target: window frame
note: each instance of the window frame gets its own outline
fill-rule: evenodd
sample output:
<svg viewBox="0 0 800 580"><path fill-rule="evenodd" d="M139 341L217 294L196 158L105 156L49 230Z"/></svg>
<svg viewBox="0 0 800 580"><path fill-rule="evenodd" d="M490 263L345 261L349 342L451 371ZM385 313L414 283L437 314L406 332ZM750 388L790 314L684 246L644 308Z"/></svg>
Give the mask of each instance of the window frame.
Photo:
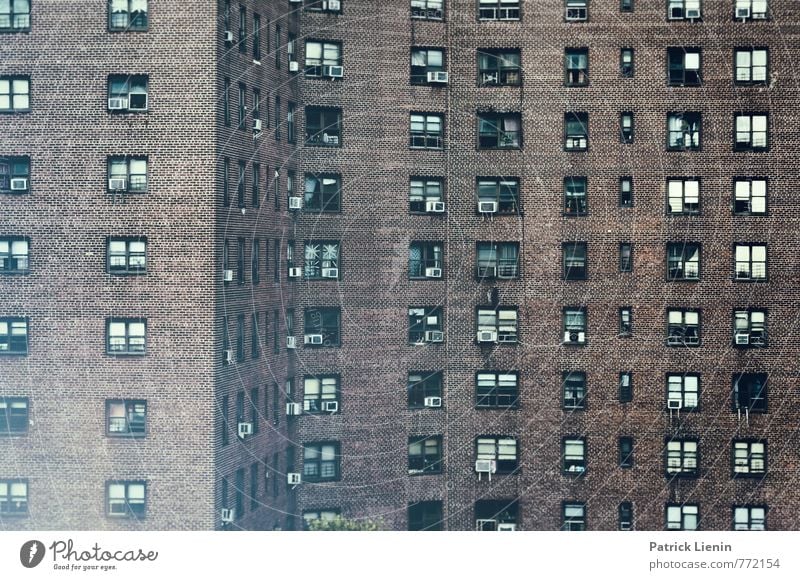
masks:
<svg viewBox="0 0 800 580"><path fill-rule="evenodd" d="M631 208L634 204L634 182L632 176L620 176L618 180L619 188L619 204L620 208ZM625 191L626 183L628 184L628 191Z"/></svg>
<svg viewBox="0 0 800 580"><path fill-rule="evenodd" d="M0 164L4 165L7 173L0 174L0 194L17 194L22 195L31 193L31 157L28 155L10 155L4 156L0 155ZM11 181L15 179L23 179L26 181L24 189L11 189Z"/></svg>
<svg viewBox="0 0 800 580"><path fill-rule="evenodd" d="M477 87L522 86L522 81L523 70L521 64L521 50L517 48L477 48ZM516 65L512 62L516 60Z"/></svg>
<svg viewBox="0 0 800 580"><path fill-rule="evenodd" d="M633 308L629 306L623 306L619 308L619 326L618 337L627 338L631 337L633 334Z"/></svg>
<svg viewBox="0 0 800 580"><path fill-rule="evenodd" d="M443 397L443 371L408 371L406 383L408 408L413 409L424 409L429 408L424 405L424 400L429 397ZM420 377L420 380L412 383L412 378Z"/></svg>
<svg viewBox="0 0 800 580"><path fill-rule="evenodd" d="M334 373L320 373L318 374L308 374L303 376L303 412L309 414L331 414L331 411L322 411L322 402L337 402L339 409L336 413L341 412L341 375ZM318 389L316 393L308 389L312 382L316 382ZM332 391L330 388L331 384L333 387Z"/></svg>
<svg viewBox="0 0 800 580"><path fill-rule="evenodd" d="M618 464L621 469L632 469L635 463L634 459L635 441L633 436L620 436L618 439L618 446L619 460Z"/></svg>
<svg viewBox="0 0 800 580"><path fill-rule="evenodd" d="M134 3L141 3L142 0L121 0L127 2L127 11L124 11L126 23L121 25L114 23L114 13L112 11L112 6L116 0L108 0L107 4L108 12L108 32L147 32L149 28L149 6L147 0L143 0L145 5L144 18L138 18L139 22L136 22L138 17L132 16Z"/></svg>
<svg viewBox="0 0 800 580"><path fill-rule="evenodd" d="M482 369L475 371L475 409L517 409L520 405L519 371L509 370ZM507 378L501 386L501 377L514 377L513 392ZM494 381L490 386L486 381L489 376ZM481 376L487 377L481 385Z"/></svg>
<svg viewBox="0 0 800 580"><path fill-rule="evenodd" d="M561 531L586 531L586 502L572 501L563 501L561 505L562 520ZM579 509L580 516L568 515L568 514L571 509L577 514Z"/></svg>
<svg viewBox="0 0 800 580"><path fill-rule="evenodd" d="M478 6L477 19L480 21L520 21L522 18L522 2L518 0L515 3L514 0L478 0ZM501 6L504 4L509 5L513 4L513 6Z"/></svg>
<svg viewBox="0 0 800 580"><path fill-rule="evenodd" d="M29 427L31 406L29 397L11 396L4 395L0 397L0 437L9 436L23 436L28 434ZM24 412L14 410L23 408Z"/></svg>
<svg viewBox="0 0 800 580"><path fill-rule="evenodd" d="M110 518L119 519L130 519L140 521L146 518L147 502L148 496L146 480L107 480L105 487L106 491L105 495L106 499L106 516ZM124 513L114 513L112 500L117 498L111 498L111 487L119 485L124 486L124 496L122 499ZM141 513L131 507L130 498L132 486L142 486Z"/></svg>
<svg viewBox="0 0 800 580"><path fill-rule="evenodd" d="M30 265L31 255L31 238L27 236L13 235L0 236L0 244L7 246L7 251L0 250L0 276L13 275L28 275L31 271ZM20 251L14 249L17 244L24 247L24 253L16 253ZM25 267L20 267L21 262Z"/></svg>
<svg viewBox="0 0 800 580"><path fill-rule="evenodd" d="M619 242L619 273L628 273L633 272L634 262L634 246L632 242Z"/></svg>
<svg viewBox="0 0 800 580"><path fill-rule="evenodd" d="M126 98L126 107L119 109L106 109L111 114L142 114L150 112L150 79L148 74L109 74L107 78L107 99L118 98ZM144 96L144 107L131 107L131 95ZM123 90L116 92L112 91L112 83L118 83L122 82ZM144 91L132 89L134 84L138 89L144 86Z"/></svg>
<svg viewBox="0 0 800 580"><path fill-rule="evenodd" d="M566 436L562 438L561 445L562 474L567 476L578 477L585 475L588 469L588 454L586 436ZM568 453L569 447L573 448L572 452Z"/></svg>
<svg viewBox="0 0 800 580"><path fill-rule="evenodd" d="M520 441L518 437L509 435L503 435L488 434L484 435L477 435L474 441L475 459L478 460L486 459L496 461L496 470L495 474L502 475L510 475L519 473L521 469L520 460ZM501 444L501 440L507 448L513 444L514 452L513 459L500 459L501 455L511 457L510 453L501 454L500 450ZM479 452L482 440L484 446L492 445L494 449L492 453L484 452Z"/></svg>
<svg viewBox="0 0 800 580"><path fill-rule="evenodd" d="M303 452L303 465L302 478L305 482L316 483L335 481L341 480L341 443L338 441L325 441L317 441L305 442L302 444ZM323 447L333 447L333 459L322 459ZM323 476L322 474L325 463L333 465L333 475ZM316 448L317 459L312 459L307 457L307 450L310 448ZM308 474L306 468L312 464L317 464L316 471L318 475Z"/></svg>
<svg viewBox="0 0 800 580"><path fill-rule="evenodd" d="M737 282L769 282L769 268L768 247L768 243L748 242L735 242L733 245L733 280ZM739 258L739 249L748 248L748 258L745 262ZM763 251L764 261L754 259L754 252L757 248ZM763 276L756 276L758 266L763 266ZM743 270L743 264L746 264L746 270Z"/></svg>
<svg viewBox="0 0 800 580"><path fill-rule="evenodd" d="M444 13L445 9L444 0L410 0L411 19L434 20L440 21L444 19Z"/></svg>
<svg viewBox="0 0 800 580"><path fill-rule="evenodd" d="M756 20L764 21L772 19L770 7L768 0L763 0L764 6L764 12L759 12L757 13L753 11L753 4L759 0L735 0L734 4L733 17L734 21L744 20L751 21L758 21ZM746 18L737 17L736 12L737 8L742 4L746 4L750 9L750 15ZM760 16L753 16L756 14Z"/></svg>
<svg viewBox="0 0 800 580"><path fill-rule="evenodd" d="M413 150L444 150L445 131L444 127L445 121L444 113L410 111L409 116L409 148ZM421 122L422 130L414 129L415 125L419 126ZM432 127L438 127L438 130L433 130Z"/></svg>
<svg viewBox="0 0 800 580"><path fill-rule="evenodd" d="M112 155L107 157L107 192L113 195L119 191L110 189L110 181L113 179L120 179L121 172L114 172L114 168L119 166L124 163L125 169L124 179L126 180L126 187L122 192L128 194L143 194L148 192L149 180L149 157L146 155ZM144 173L143 186L140 180L143 173L133 173L133 163L144 163Z"/></svg>
<svg viewBox="0 0 800 580"><path fill-rule="evenodd" d="M421 501L409 504L407 508L407 529L410 531L444 531L443 502L440 500L431 500L429 501Z"/></svg>
<svg viewBox="0 0 800 580"><path fill-rule="evenodd" d="M444 178L436 176L410 176L409 181L409 212L415 214L427 214L426 205L428 201L443 202L445 198L444 187Z"/></svg>
<svg viewBox="0 0 800 580"><path fill-rule="evenodd" d="M143 438L147 436L148 432L147 416L148 414L146 399L126 398L111 398L105 400L106 421L105 430L106 437L115 438ZM121 418L118 416L111 415L113 405L122 406L123 415L121 417L124 423L124 428L121 430L112 429L112 423L114 418ZM134 428L133 424L139 421L132 421L132 417L139 414L143 417L140 428Z"/></svg>
<svg viewBox="0 0 800 580"><path fill-rule="evenodd" d="M145 356L147 353L147 318L141 317L107 317L105 322L106 332L106 347L105 354L111 356ZM120 350L112 350L112 339L116 336L122 336L125 342L124 349ZM111 324L125 324L125 335L111 335ZM143 325L143 334L139 335L131 335L130 325L137 324ZM136 349L130 345L131 338L140 338L141 342L141 349Z"/></svg>
<svg viewBox="0 0 800 580"><path fill-rule="evenodd" d="M17 74L5 74L0 76L0 83L8 83L8 93L0 93L0 99L8 98L8 108L0 108L0 114L10 114L27 113L31 112L32 88L31 75ZM15 107L15 99L24 97L27 101L27 107ZM25 83L26 92L15 92L15 82Z"/></svg>
<svg viewBox="0 0 800 580"><path fill-rule="evenodd" d="M425 339L427 331L437 331L444 335L445 329L442 306L408 306L408 344L414 346L422 346L432 344ZM431 319L435 319L434 323Z"/></svg>
<svg viewBox="0 0 800 580"><path fill-rule="evenodd" d="M619 64L620 70L620 76L623 78L633 78L635 73L635 49L631 47L622 47L620 50Z"/></svg>
<svg viewBox="0 0 800 580"><path fill-rule="evenodd" d="M443 470L443 439L442 435L431 435L427 436L408 436L408 475L417 475L440 474ZM420 453L412 453L412 446L420 445ZM428 442L432 442L431 446L433 451L429 452Z"/></svg>
<svg viewBox="0 0 800 580"><path fill-rule="evenodd" d="M129 275L147 275L147 251L148 241L146 236L110 236L106 238L106 270L108 274L124 276ZM124 253L112 253L112 243L125 243L125 248ZM119 268L112 265L112 258L121 256L124 260L125 264ZM131 243L143 244L143 251L139 252L131 249ZM142 266L131 265L131 259L140 257L143 262Z"/></svg>
<svg viewBox="0 0 800 580"><path fill-rule="evenodd" d="M588 341L588 308L585 306L566 306L562 308L562 336L561 345L571 345L584 346ZM570 324L568 321L568 316L576 317L581 316L584 324L580 327L575 323ZM571 334L578 334L578 340L571 340L568 341L563 338L569 332ZM580 341L580 333L584 333L584 340Z"/></svg>
<svg viewBox="0 0 800 580"><path fill-rule="evenodd" d="M703 18L703 11L702 0L667 0L667 21L679 21L702 22ZM697 6L698 16L689 18L687 15L687 11L691 9L692 6ZM676 16L674 10L680 10L680 15Z"/></svg>
<svg viewBox="0 0 800 580"><path fill-rule="evenodd" d="M618 397L620 403L629 403L633 401L633 375L632 371L620 371L618 375Z"/></svg>
<svg viewBox="0 0 800 580"><path fill-rule="evenodd" d="M744 505L736 505L732 506L732 530L736 531L745 530L756 530L763 531L768 529L767 524L768 506L764 505L756 505L746 504ZM744 523L744 527L742 527L742 520L737 518L737 512L741 512L742 510L746 510L746 519ZM761 518L754 517L753 510L761 510Z"/></svg>
<svg viewBox="0 0 800 580"><path fill-rule="evenodd" d="M667 216L694 215L700 215L702 210L701 194L702 190L702 178L693 176L676 176L666 178L665 189L665 211ZM680 188L679 195L673 195L673 184L679 184ZM696 190L696 195L692 197L692 192L687 190L692 183ZM673 210L672 200L678 200L677 210ZM690 201L693 197L696 201L693 203Z"/></svg>
<svg viewBox="0 0 800 580"><path fill-rule="evenodd" d="M0 318L0 325L6 326L6 333L0 335L0 356L28 356L30 348L30 321L28 317L22 316L4 316ZM20 328L19 324L25 333L23 340L11 338L17 336L23 336L23 333L15 332L14 325ZM24 342L24 349L19 347L19 343ZM16 345L16 350L12 348Z"/></svg>
<svg viewBox="0 0 800 580"><path fill-rule="evenodd" d="M633 111L622 111L620 114L620 142L624 144L630 144L634 143L635 135L635 119Z"/></svg>

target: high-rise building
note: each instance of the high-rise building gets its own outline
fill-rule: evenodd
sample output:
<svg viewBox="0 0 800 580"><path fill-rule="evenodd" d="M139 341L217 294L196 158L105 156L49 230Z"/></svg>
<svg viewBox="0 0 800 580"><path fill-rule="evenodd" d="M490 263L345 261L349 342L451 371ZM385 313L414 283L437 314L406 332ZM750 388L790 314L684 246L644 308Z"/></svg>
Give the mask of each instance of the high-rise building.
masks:
<svg viewBox="0 0 800 580"><path fill-rule="evenodd" d="M790 0L390 0L298 0L170 3L160 0L73 2L23 0L0 12L0 128L0 288L0 432L0 518L3 528L244 529L301 528L316 519L372 519L385 529L508 530L796 529L797 410L795 324L800 280L792 186L797 179L793 58L800 31L800 7Z"/></svg>

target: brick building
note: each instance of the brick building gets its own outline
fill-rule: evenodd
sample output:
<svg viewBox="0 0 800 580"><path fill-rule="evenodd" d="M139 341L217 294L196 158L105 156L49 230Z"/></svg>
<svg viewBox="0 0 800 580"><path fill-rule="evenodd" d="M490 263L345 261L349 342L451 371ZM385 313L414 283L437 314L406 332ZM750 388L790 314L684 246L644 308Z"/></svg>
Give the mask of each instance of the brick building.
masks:
<svg viewBox="0 0 800 580"><path fill-rule="evenodd" d="M0 516L3 528L248 529L298 528L315 517L375 518L388 529L796 529L797 406L794 339L798 278L792 190L796 91L792 72L800 12L791 0L391 0L323 0L170 4L160 0L65 3L33 0L0 11L0 156L7 167L2 195L0 345L0 393L7 436L0 439Z"/></svg>

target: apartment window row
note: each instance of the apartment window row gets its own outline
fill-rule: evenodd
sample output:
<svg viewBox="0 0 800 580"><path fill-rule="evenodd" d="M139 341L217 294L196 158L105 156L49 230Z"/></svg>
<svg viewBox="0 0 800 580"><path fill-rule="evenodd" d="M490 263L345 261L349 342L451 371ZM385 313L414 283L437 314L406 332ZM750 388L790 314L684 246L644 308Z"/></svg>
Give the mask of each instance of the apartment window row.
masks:
<svg viewBox="0 0 800 580"><path fill-rule="evenodd" d="M235 193L235 205L240 208L246 208L249 190L250 207L259 208L262 202L267 200L271 191L273 196L275 210L280 210L283 186L288 200L287 208L292 209L300 209L303 203L296 190L296 181L295 172L291 170L286 171L285 181L282 181L280 169L276 167L272 174L269 168L256 162L247 163L243 160L233 161L225 156L222 160L222 202L224 207L229 207L234 201L233 197Z"/></svg>
<svg viewBox="0 0 800 580"><path fill-rule="evenodd" d="M222 316L222 362L226 365L236 362L243 362L246 358L246 343L248 318L250 326L249 332L250 338L250 358L255 359L260 357L267 344L272 341L274 354L280 353L282 344L287 348L295 348L294 325L294 309L288 309L282 312L276 309L272 314L272 323L268 311L263 313L263 320L261 313L251 312L248 317L243 313L236 315L235 319L228 316ZM279 333L282 325L285 330L285 334Z"/></svg>
<svg viewBox="0 0 800 580"><path fill-rule="evenodd" d="M105 506L107 518L116 518L143 519L146 514L147 490L147 482L143 480L110 480L105 483ZM27 517L29 513L30 485L28 479L0 479L0 517Z"/></svg>
<svg viewBox="0 0 800 580"><path fill-rule="evenodd" d="M248 87L243 83L238 83L237 96L235 104L232 97L233 90L230 78L226 76L223 80L222 111L222 121L227 126L232 126L232 116L235 116L236 125L238 129L252 131L254 138L261 137L264 131L271 126L274 130L274 136L276 140L280 140L283 126L286 130L286 138L288 143L296 143L296 104L291 101L287 103L284 117L280 96L275 94L272 116L270 112L268 99L262 98L261 89L252 88L252 97L248 98ZM247 121L248 109L251 122L250 126Z"/></svg>
<svg viewBox="0 0 800 580"><path fill-rule="evenodd" d="M226 46L237 48L239 53L248 54L248 38L251 43L253 65L261 65L262 48L266 48L267 53L273 54L275 59L275 68L281 68L281 49L284 42L282 28L279 22L274 22L274 29L271 30L272 24L268 19L264 25L260 14L253 12L249 21L246 7L240 3L238 7L238 13L236 35L232 26L234 13L230 0L226 0L223 7L223 39ZM287 32L286 45L287 54L292 55L296 34L292 32ZM339 0L325 0L334 4ZM252 33L248 33L248 26L252 26Z"/></svg>

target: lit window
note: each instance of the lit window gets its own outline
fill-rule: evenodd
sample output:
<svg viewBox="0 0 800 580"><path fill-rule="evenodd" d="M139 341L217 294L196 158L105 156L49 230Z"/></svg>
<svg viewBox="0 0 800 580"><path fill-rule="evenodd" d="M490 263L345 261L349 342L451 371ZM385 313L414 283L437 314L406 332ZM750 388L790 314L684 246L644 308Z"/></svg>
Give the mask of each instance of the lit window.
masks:
<svg viewBox="0 0 800 580"><path fill-rule="evenodd" d="M768 138L768 117L766 113L743 113L734 115L735 135L735 142L734 149L737 151L762 151L767 150L769 145Z"/></svg>
<svg viewBox="0 0 800 580"><path fill-rule="evenodd" d="M767 193L768 183L766 178L735 178L733 183L734 195L734 204L733 209L735 215L765 215L767 212Z"/></svg>
<svg viewBox="0 0 800 580"><path fill-rule="evenodd" d="M302 476L305 481L314 482L338 480L340 471L340 457L339 443L335 442L328 443L307 443L303 444L303 474Z"/></svg>
<svg viewBox="0 0 800 580"><path fill-rule="evenodd" d="M676 47L667 48L668 74L668 84L674 86L697 86L702 84L701 73L701 52L699 48Z"/></svg>
<svg viewBox="0 0 800 580"><path fill-rule="evenodd" d="M144 355L146 350L146 321L143 319L121 319L109 318L106 323L107 329L107 343L106 350L107 354L118 355Z"/></svg>
<svg viewBox="0 0 800 580"><path fill-rule="evenodd" d="M766 245L760 244L751 244L734 244L735 271L735 279L755 281L767 279L767 249Z"/></svg>
<svg viewBox="0 0 800 580"><path fill-rule="evenodd" d="M667 118L668 134L668 141L667 148L670 150L699 150L701 145L701 114L698 112L685 112L683 113L669 113Z"/></svg>
<svg viewBox="0 0 800 580"><path fill-rule="evenodd" d="M146 273L146 250L147 242L146 238L140 237L113 237L107 239L107 246L108 272L112 274L141 274Z"/></svg>
<svg viewBox="0 0 800 580"><path fill-rule="evenodd" d="M328 41L307 41L305 47L305 77L315 77L338 78L342 77L342 50L341 43Z"/></svg>
<svg viewBox="0 0 800 580"><path fill-rule="evenodd" d="M699 529L699 507L695 504L674 505L668 504L666 507L666 530L685 530L689 531Z"/></svg>
<svg viewBox="0 0 800 580"><path fill-rule="evenodd" d="M414 18L434 20L440 20L443 18L444 0L411 0L411 17Z"/></svg>
<svg viewBox="0 0 800 580"><path fill-rule="evenodd" d="M766 323L767 311L759 309L745 309L741 310L734 310L733 330L734 332L734 345L738 347L763 347L767 346L767 336Z"/></svg>
<svg viewBox="0 0 800 580"><path fill-rule="evenodd" d="M340 242L329 240L313 240L305 242L304 251L305 261L304 274L306 279L327 280L336 280L340 279Z"/></svg>
<svg viewBox="0 0 800 580"><path fill-rule="evenodd" d="M698 310L684 309L669 309L667 312L667 346L696 346L700 344L700 313Z"/></svg>
<svg viewBox="0 0 800 580"><path fill-rule="evenodd" d="M28 484L27 480L0 479L0 516L4 517L15 516L28 516Z"/></svg>
<svg viewBox="0 0 800 580"><path fill-rule="evenodd" d="M476 460L491 460L496 462L496 473L507 474L515 472L518 468L518 448L516 438L511 437L493 436L481 436L476 439Z"/></svg>
<svg viewBox="0 0 800 580"><path fill-rule="evenodd" d="M767 471L767 464L766 443L762 441L733 441L733 472L734 476L741 476L745 475L758 476L764 476Z"/></svg>
<svg viewBox="0 0 800 580"><path fill-rule="evenodd" d="M0 77L0 112L28 112L30 109L30 76L15 76L5 75Z"/></svg>
<svg viewBox="0 0 800 580"><path fill-rule="evenodd" d="M700 214L700 180L696 178L668 178L667 183L667 213L672 215L685 214Z"/></svg>
<svg viewBox="0 0 800 580"><path fill-rule="evenodd" d="M109 517L132 518L137 519L145 517L146 499L146 482L140 481L112 481L106 483L107 495L107 514Z"/></svg>
<svg viewBox="0 0 800 580"><path fill-rule="evenodd" d="M768 18L768 0L735 0L734 14L734 18L740 20L760 20Z"/></svg>
<svg viewBox="0 0 800 580"><path fill-rule="evenodd" d="M479 0L478 13L479 20L520 20L520 0Z"/></svg>
<svg viewBox="0 0 800 580"><path fill-rule="evenodd" d="M30 248L30 238L15 236L4 236L0 238L0 274L24 274L29 272Z"/></svg>
<svg viewBox="0 0 800 580"><path fill-rule="evenodd" d="M701 0L668 0L668 7L667 18L671 20L696 20L701 18Z"/></svg>
<svg viewBox="0 0 800 580"><path fill-rule="evenodd" d="M145 400L106 400L107 432L108 436L123 436L140 437L145 435L146 427L147 405Z"/></svg>
<svg viewBox="0 0 800 580"><path fill-rule="evenodd" d="M108 110L116 112L146 112L148 109L148 77L145 75L110 75L108 78Z"/></svg>
<svg viewBox="0 0 800 580"><path fill-rule="evenodd" d="M582 531L586 529L586 507L585 503L578 503L566 502L562 504L562 525L561 529L565 531Z"/></svg>
<svg viewBox="0 0 800 580"><path fill-rule="evenodd" d="M410 148L437 149L442 149L444 145L443 115L439 114L425 113L411 113L410 118Z"/></svg>
<svg viewBox="0 0 800 580"><path fill-rule="evenodd" d="M518 385L518 373L514 371L478 371L476 374L476 406L480 408L497 407L517 407L519 394Z"/></svg>
<svg viewBox="0 0 800 580"><path fill-rule="evenodd" d="M698 444L697 440L693 440L675 439L666 442L666 472L667 476L673 476L694 477L698 475Z"/></svg>
<svg viewBox="0 0 800 580"><path fill-rule="evenodd" d="M138 31L147 30L148 26L148 4L147 0L109 0L109 31ZM15 0L15 4L19 1Z"/></svg>
<svg viewBox="0 0 800 580"><path fill-rule="evenodd" d="M666 378L667 382L667 406L670 409L685 410L695 410L699 408L700 384L700 376L696 374L667 374Z"/></svg>
<svg viewBox="0 0 800 580"><path fill-rule="evenodd" d="M735 506L733 509L733 530L766 530L766 507L762 506Z"/></svg>
<svg viewBox="0 0 800 580"><path fill-rule="evenodd" d="M521 58L519 49L478 49L478 86L517 86L521 84Z"/></svg>
<svg viewBox="0 0 800 580"><path fill-rule="evenodd" d="M768 48L743 48L734 50L734 61L735 71L734 80L735 84L766 84L769 78L768 67Z"/></svg>

